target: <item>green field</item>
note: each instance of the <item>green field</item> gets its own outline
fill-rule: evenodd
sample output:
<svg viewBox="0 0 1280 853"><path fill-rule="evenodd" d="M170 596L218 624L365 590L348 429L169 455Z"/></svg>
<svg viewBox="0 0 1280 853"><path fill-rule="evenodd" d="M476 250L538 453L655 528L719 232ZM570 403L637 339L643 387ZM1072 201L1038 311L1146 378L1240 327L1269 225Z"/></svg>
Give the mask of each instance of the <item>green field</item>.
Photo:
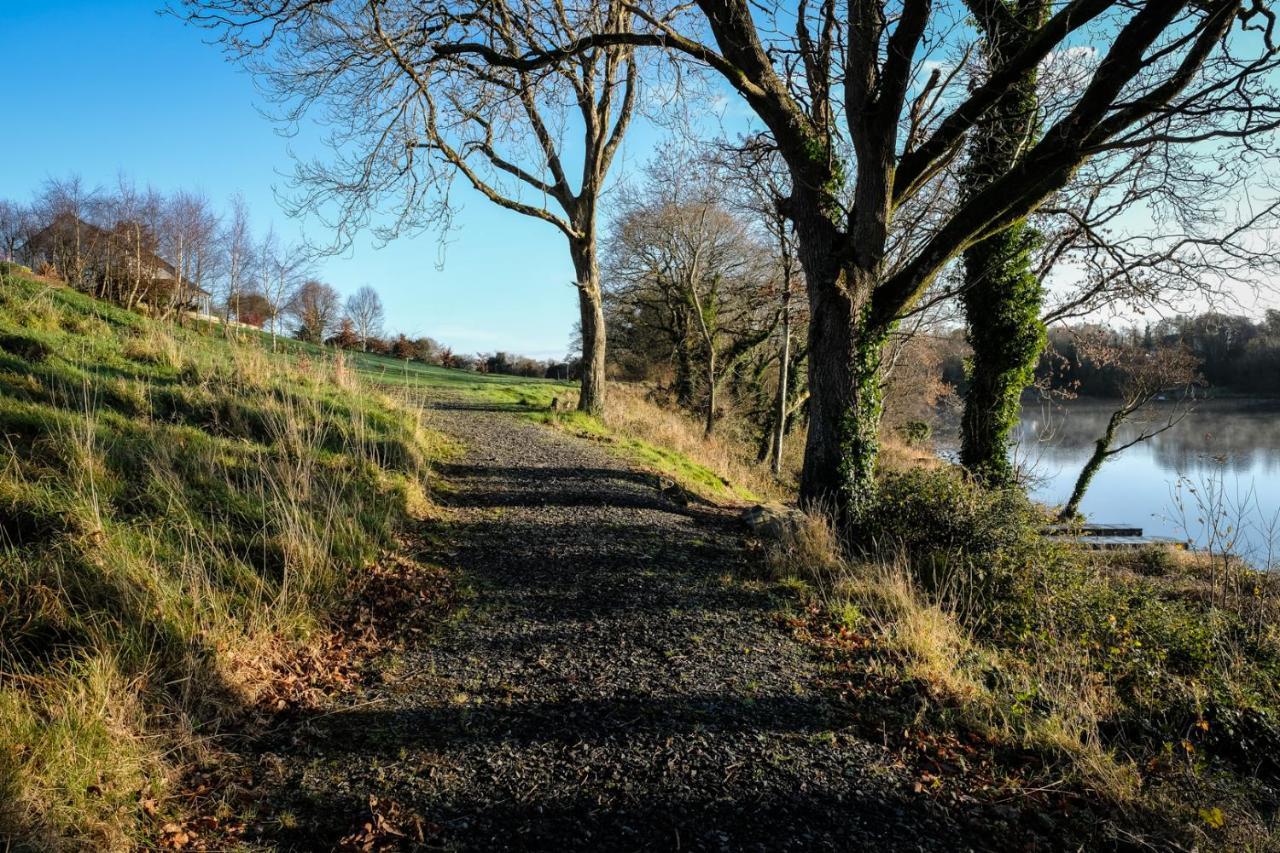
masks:
<svg viewBox="0 0 1280 853"><path fill-rule="evenodd" d="M669 478L696 494L713 501L723 499L753 501L757 497L741 484L730 482L720 473L678 451L621 430L606 417L603 421L574 411L577 399L577 382L480 373L397 359L377 354L348 351L338 354L332 349L281 337L276 344L277 351L297 361L316 358L335 363L339 357L363 379L414 398L420 394L428 402L453 400L466 405L516 413L534 421L600 443L638 467ZM270 336L260 332L264 344L269 347Z"/></svg>

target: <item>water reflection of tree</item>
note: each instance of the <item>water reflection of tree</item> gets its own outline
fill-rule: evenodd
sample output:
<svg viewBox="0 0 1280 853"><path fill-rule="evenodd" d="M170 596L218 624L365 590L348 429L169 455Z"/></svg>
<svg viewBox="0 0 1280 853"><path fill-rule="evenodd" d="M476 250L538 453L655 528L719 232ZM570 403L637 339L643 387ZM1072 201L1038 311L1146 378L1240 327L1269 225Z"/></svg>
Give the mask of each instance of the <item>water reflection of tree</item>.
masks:
<svg viewBox="0 0 1280 853"><path fill-rule="evenodd" d="M1280 411L1267 412L1251 405L1214 402L1194 411L1175 428L1154 438L1150 443L1152 459L1164 470L1205 470L1216 465L1215 458L1224 456L1230 469L1240 471L1251 468L1271 473L1280 472ZM1059 417L1046 418L1039 409L1029 412L1023 421L1023 441L1031 442L1046 438L1053 445L1065 451L1076 452L1089 448L1109 416L1109 408L1087 401L1078 401L1054 406ZM1120 437L1126 441L1137 435L1141 425L1136 423L1124 427ZM1162 418L1157 410L1155 418Z"/></svg>

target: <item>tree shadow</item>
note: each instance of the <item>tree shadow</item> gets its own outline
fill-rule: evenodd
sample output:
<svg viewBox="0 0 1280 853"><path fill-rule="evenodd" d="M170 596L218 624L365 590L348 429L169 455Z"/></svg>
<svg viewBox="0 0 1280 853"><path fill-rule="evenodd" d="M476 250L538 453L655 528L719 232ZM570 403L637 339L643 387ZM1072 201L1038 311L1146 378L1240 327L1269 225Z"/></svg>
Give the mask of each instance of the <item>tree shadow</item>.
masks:
<svg viewBox="0 0 1280 853"><path fill-rule="evenodd" d="M432 400L428 405L431 409L445 411L479 413L489 412L494 413L524 413L542 411L548 411L547 407L520 403L480 402L469 402L458 400Z"/></svg>
<svg viewBox="0 0 1280 853"><path fill-rule="evenodd" d="M607 507L656 511L686 516L702 524L723 527L737 524L736 517L722 508L689 499L681 489L664 490L659 476L650 473L603 467L570 468L559 466L537 467L486 466L470 464L444 464L437 470L457 484L457 490L440 496L440 503L458 508L577 507Z"/></svg>
<svg viewBox="0 0 1280 853"><path fill-rule="evenodd" d="M671 790L650 798L615 801L597 792L564 790L522 800L514 798L498 803L456 795L439 800L433 815L422 815L423 840L407 832L394 849L414 850L637 851L763 851L800 850L861 851L964 851L1012 849L990 835L987 843L975 842L973 831L959 844L957 826L921 797L913 800L866 791L834 791L798 788L791 792L774 789L752 791L736 799L703 791ZM262 840L285 850L331 849L348 830L331 816L367 812L366 800L356 793L298 791L298 809L329 818L287 830L275 829Z"/></svg>
<svg viewBox="0 0 1280 853"><path fill-rule="evenodd" d="M349 773L339 785L286 785L280 796L290 801L295 812L317 816L303 827L269 826L261 840L290 850L331 846L358 821L370 795L392 800L429 826L423 845L460 849L618 850L637 849L949 849L948 817L927 798L912 798L892 786L864 786L825 744L810 758L799 745L833 725L833 708L822 698L781 695L755 699L712 693L675 696L634 695L500 705L439 705L403 710L357 710L297 719L288 729L288 738L302 734L315 749ZM417 759L454 784L423 786L416 777L385 777L378 767ZM582 759L523 765L518 754L546 755L548 751ZM686 759L674 764L668 758L673 739L694 744ZM447 766L434 763L441 754L449 755Z"/></svg>

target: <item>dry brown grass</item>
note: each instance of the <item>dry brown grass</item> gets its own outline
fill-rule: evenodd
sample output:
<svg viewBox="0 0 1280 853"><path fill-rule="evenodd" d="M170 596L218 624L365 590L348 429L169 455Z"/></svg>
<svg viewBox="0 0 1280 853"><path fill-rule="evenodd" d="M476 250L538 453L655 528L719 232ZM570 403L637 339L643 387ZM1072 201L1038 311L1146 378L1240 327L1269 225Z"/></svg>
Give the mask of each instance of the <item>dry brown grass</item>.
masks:
<svg viewBox="0 0 1280 853"><path fill-rule="evenodd" d="M809 514L769 550L771 571L781 579L799 580L804 595L845 628L868 638L877 653L868 657L869 675L914 681L957 725L988 734L1003 742L1063 756L1065 772L1118 805L1132 802L1140 789L1140 777L1133 765L1108 751L1099 734L1099 723L1114 710L1114 689L1063 636L1045 636L1041 641L1045 648L1025 660L985 645L974 638L961 617L937 595L922 589L901 553L878 559L851 560L844 556L834 529L826 515ZM1020 712L1011 697L1035 694L1047 712L1031 715ZM995 690L987 685L984 673L1002 671L1006 686Z"/></svg>
<svg viewBox="0 0 1280 853"><path fill-rule="evenodd" d="M792 467L802 448L803 436L789 436L788 460L783 483L775 480L768 466L754 462L754 449L733 437L731 425L725 425L720 432L706 438L702 423L683 413L661 406L650 398L648 389L638 384L615 382L610 387L605 424L613 432L675 453L715 474L724 482L739 487L760 498L783 499L793 493L788 484L798 466Z"/></svg>

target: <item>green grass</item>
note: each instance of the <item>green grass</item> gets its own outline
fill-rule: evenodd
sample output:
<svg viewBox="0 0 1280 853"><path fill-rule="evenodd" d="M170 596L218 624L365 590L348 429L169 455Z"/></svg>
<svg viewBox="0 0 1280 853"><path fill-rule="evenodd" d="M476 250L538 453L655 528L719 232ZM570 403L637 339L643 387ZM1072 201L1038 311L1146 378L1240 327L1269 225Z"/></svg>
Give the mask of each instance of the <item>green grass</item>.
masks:
<svg viewBox="0 0 1280 853"><path fill-rule="evenodd" d="M684 454L661 445L623 434L610 428L599 419L577 411L553 412L542 411L529 415L535 420L564 430L572 434L604 443L621 456L640 468L647 469L668 477L690 491L712 501L726 498L744 501L754 501L758 498L752 491L721 476L709 467L695 461Z"/></svg>
<svg viewBox="0 0 1280 853"><path fill-rule="evenodd" d="M422 427L417 413L360 378L375 369L372 361L353 371L301 346L287 345L288 355L272 356L256 335L229 342L213 327L173 328L76 293L16 275L0 277L0 522L0 834L39 849L117 849L138 844L145 821L139 805L145 798L162 802L174 767L191 756L202 736L251 703L272 662L325 624L326 613L359 588L364 568L396 545L399 528L427 508L422 485L427 465L443 445Z"/></svg>
<svg viewBox="0 0 1280 853"><path fill-rule="evenodd" d="M543 400L544 407L559 388L561 393L576 393L577 383L528 377L478 373L474 371L442 367L373 353L348 350L342 354L348 364L363 377L387 386L397 386L463 394L476 399L486 399L485 394L498 394L494 401L501 401L501 395L523 388L532 394L530 400ZM295 357L321 357L330 359L334 357L334 349L286 337L277 337L276 352ZM241 332L244 337L258 338L269 349L271 337L267 331Z"/></svg>
<svg viewBox="0 0 1280 853"><path fill-rule="evenodd" d="M529 420L598 442L634 465L672 479L690 491L712 501L726 499L745 501L757 500L756 495L744 485L735 483L684 453L613 428L604 420L576 411L578 386L576 382L480 373L396 359L371 353L345 352L342 357L362 378L386 387L434 398L452 398L468 404L510 411ZM293 340L279 339L276 349L295 358L335 358L332 350Z"/></svg>

